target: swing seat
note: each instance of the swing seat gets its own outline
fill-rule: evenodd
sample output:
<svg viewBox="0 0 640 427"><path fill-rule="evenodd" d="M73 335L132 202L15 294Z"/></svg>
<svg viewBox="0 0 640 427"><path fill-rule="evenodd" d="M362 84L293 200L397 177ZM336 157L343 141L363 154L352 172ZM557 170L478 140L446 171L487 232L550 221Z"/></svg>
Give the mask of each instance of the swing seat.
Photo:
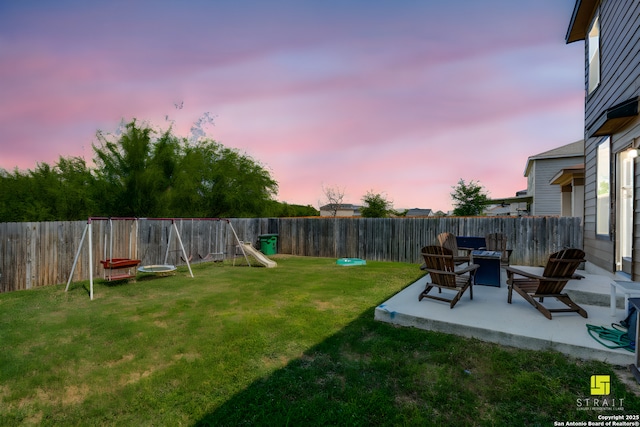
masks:
<svg viewBox="0 0 640 427"><path fill-rule="evenodd" d="M138 266L141 262L141 260L124 258L111 258L113 259L102 260L99 262L103 265L104 269L118 269L129 268Z"/></svg>
<svg viewBox="0 0 640 427"><path fill-rule="evenodd" d="M131 274L130 271L122 273L114 274L112 270L123 269L129 269L138 266L141 262L141 260L124 258L113 258L109 259L100 261L105 269L105 279L110 282L128 279L135 278L135 274ZM106 274L107 269L110 273Z"/></svg>

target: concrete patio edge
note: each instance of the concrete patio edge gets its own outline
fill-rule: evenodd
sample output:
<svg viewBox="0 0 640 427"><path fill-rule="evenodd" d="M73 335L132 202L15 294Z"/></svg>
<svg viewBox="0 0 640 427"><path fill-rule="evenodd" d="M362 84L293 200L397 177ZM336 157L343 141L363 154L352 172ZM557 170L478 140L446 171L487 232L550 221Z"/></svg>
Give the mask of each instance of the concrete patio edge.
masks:
<svg viewBox="0 0 640 427"><path fill-rule="evenodd" d="M553 320L547 319L523 299L515 296L512 304L508 304L506 298L507 290L505 284L500 288L481 286L474 286L474 297L471 301L467 292L454 308L450 309L447 304L431 300L418 301L418 295L423 288L428 276L424 276L376 308L374 316L375 320L404 327L412 327L477 339L506 346L531 350L550 350L559 352L578 359L597 360L614 365L626 366L634 362L633 353L623 349L609 349L596 341L589 335L586 324L590 324L610 327L612 323L624 318L623 310L618 310L617 315L612 318L609 307L580 304L589 314L589 318L585 319L574 313L565 313L554 315ZM609 285L607 281L602 281L602 292L608 292ZM598 278L590 277L591 281L598 282ZM581 287L579 282L571 287Z"/></svg>

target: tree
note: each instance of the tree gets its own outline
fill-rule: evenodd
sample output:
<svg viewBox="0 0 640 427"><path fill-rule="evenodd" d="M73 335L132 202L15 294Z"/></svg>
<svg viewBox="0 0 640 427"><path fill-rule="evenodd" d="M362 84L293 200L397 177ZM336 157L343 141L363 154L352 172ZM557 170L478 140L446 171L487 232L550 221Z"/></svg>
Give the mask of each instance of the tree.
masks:
<svg viewBox="0 0 640 427"><path fill-rule="evenodd" d="M12 173L0 168L0 222L27 221L76 220L94 216L179 217L255 217L268 216L273 211L278 185L265 167L244 153L226 147L197 133L197 138L188 139L175 136L170 128L165 131L158 131L145 123L140 123L133 119L114 135L97 132L97 141L93 146L95 168L88 168L83 158L61 158L54 167L42 162L32 171L22 172L17 169ZM201 123L194 128L201 130Z"/></svg>
<svg viewBox="0 0 640 427"><path fill-rule="evenodd" d="M97 195L94 194L95 184L95 177L83 158L79 157L60 157L54 169L56 173L58 190L55 202L55 216L54 220L70 220L83 219L90 216L95 212Z"/></svg>
<svg viewBox="0 0 640 427"><path fill-rule="evenodd" d="M154 131L148 125L136 123L135 119L125 125L125 132L114 142L109 136L97 131L98 145L93 145L95 155L94 162L97 168L100 190L103 195L100 211L103 215L116 216L153 216L156 212L157 201L158 174L153 165L153 148L152 135Z"/></svg>
<svg viewBox="0 0 640 427"><path fill-rule="evenodd" d="M16 169L12 174L0 169L0 222L19 221L37 221L76 220L85 218L93 212L94 206L92 193L94 179L84 160L77 157L61 158L54 167L46 163L39 163L34 170L23 172Z"/></svg>
<svg viewBox="0 0 640 427"><path fill-rule="evenodd" d="M345 192L344 189L340 189L339 187L326 187L325 188L323 184L322 189L324 194L327 201L326 205L328 209L332 214L333 217L335 217L343 202Z"/></svg>
<svg viewBox="0 0 640 427"><path fill-rule="evenodd" d="M268 217L306 217L319 216L320 214L317 209L310 205L306 205L306 206L294 204L289 204L285 202L281 202L273 201L267 214Z"/></svg>
<svg viewBox="0 0 640 427"><path fill-rule="evenodd" d="M125 126L125 132L115 141L99 132L97 137L101 145L95 146L97 174L104 193L102 215L125 216L224 217L259 217L268 212L278 187L277 183L271 176L267 169L247 155L211 140L200 138L191 141L174 136L171 128L161 134L160 138L154 138L155 131L147 124L138 124L135 119Z"/></svg>
<svg viewBox="0 0 640 427"><path fill-rule="evenodd" d="M248 156L234 149L228 148L212 140L203 140L194 145L185 145L184 156L180 159L174 193L172 200L175 211L181 212L180 216L192 216L185 211L196 212L197 216L244 217L260 217L268 213L278 188L277 182L272 179L268 170Z"/></svg>
<svg viewBox="0 0 640 427"><path fill-rule="evenodd" d="M368 218L383 218L388 217L389 213L393 212L391 202L386 199L383 195L369 191L363 198L362 200L365 205L360 210L361 216Z"/></svg>
<svg viewBox="0 0 640 427"><path fill-rule="evenodd" d="M453 215L457 216L470 216L482 214L485 206L488 199L488 195L478 181L471 181L467 184L463 179L459 179L457 186L451 187L455 190L451 193L455 208L454 207Z"/></svg>

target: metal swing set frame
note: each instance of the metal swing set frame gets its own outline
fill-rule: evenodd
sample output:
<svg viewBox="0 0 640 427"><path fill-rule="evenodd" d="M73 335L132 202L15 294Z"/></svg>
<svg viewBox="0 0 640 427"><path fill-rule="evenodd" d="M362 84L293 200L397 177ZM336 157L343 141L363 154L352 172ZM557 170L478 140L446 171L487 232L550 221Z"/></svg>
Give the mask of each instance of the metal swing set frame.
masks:
<svg viewBox="0 0 640 427"><path fill-rule="evenodd" d="M138 267L142 260L133 258L134 228L136 243L138 230L138 221L143 220L171 221L164 260L164 265L152 265L138 268L140 272L155 273L162 273L176 270L175 266L167 264L173 235L175 234L181 252L191 277L194 277L189 260L178 229L175 218L100 217L89 217L81 238L65 290L67 292L74 275L76 267L86 238L88 240L89 262L90 299L93 300L93 261L92 226L94 221L105 220L109 221L109 242L108 257L104 260L98 261L103 265L105 272L105 280L112 281L134 278L136 274L131 274L131 269ZM130 229L129 244L129 254L127 258L122 257L118 258L113 256L113 221L133 221ZM213 218L199 218L196 220L226 221L233 233L235 240L240 247L245 258L247 258L240 241L229 219ZM107 255L107 239L105 238L104 254ZM123 269L128 271L122 274ZM137 252L137 242L135 251Z"/></svg>

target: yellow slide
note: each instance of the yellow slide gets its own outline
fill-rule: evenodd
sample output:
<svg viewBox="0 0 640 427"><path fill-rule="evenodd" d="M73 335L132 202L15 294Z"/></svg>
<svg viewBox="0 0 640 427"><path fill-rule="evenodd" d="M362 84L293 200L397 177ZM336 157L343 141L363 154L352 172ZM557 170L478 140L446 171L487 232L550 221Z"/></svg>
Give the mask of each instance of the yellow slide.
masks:
<svg viewBox="0 0 640 427"><path fill-rule="evenodd" d="M243 248L246 254L250 255L254 258L261 264L268 268L272 268L277 266L277 263L275 261L271 260L258 250L254 249L251 243L245 243Z"/></svg>

